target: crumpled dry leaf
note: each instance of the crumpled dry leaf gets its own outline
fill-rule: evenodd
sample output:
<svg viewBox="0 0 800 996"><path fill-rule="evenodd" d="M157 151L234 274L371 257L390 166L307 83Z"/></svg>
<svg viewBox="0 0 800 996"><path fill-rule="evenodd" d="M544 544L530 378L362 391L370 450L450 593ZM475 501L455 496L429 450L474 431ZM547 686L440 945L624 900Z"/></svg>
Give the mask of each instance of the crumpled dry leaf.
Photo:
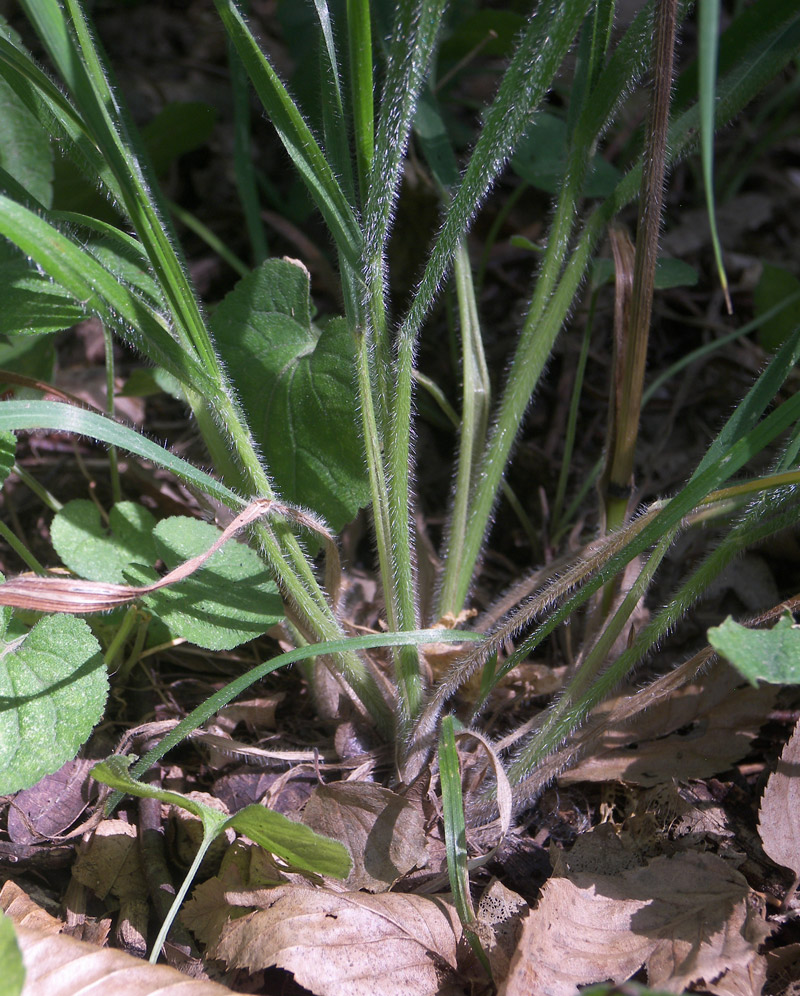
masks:
<svg viewBox="0 0 800 996"><path fill-rule="evenodd" d="M73 876L77 881L91 889L101 900L110 893L121 899L146 897L147 889L137 844L136 827L122 820L110 819L102 821L97 827L87 850L79 856L73 868Z"/></svg>
<svg viewBox="0 0 800 996"><path fill-rule="evenodd" d="M388 789L367 782L338 782L316 787L303 812L302 821L316 832L340 841L350 850L354 866L345 884L350 891L365 889L371 892L385 892L409 870L427 863L427 848L422 811L411 802Z"/></svg>
<svg viewBox="0 0 800 996"><path fill-rule="evenodd" d="M528 917L506 981L499 989L499 996L574 996L579 985L607 980L620 984L645 965L651 987L669 992L682 992L692 981L717 981L727 970L742 969L746 974L759 958L757 947L770 932L743 876L722 859L708 853L688 852L669 857L660 856L641 867L631 867L612 875L573 870L568 878L553 877L546 883L538 906Z"/></svg>
<svg viewBox="0 0 800 996"><path fill-rule="evenodd" d="M230 922L209 954L231 966L257 970L274 965L292 971L298 983L320 996L436 996L448 968L456 968L456 952L462 930L454 906L439 899L405 894L336 893L325 889L289 885L236 896L229 894L228 899L254 906L258 900L265 908Z"/></svg>
<svg viewBox="0 0 800 996"><path fill-rule="evenodd" d="M205 980L195 980L170 967L151 964L116 950L97 947L62 934L49 935L23 927L17 927L16 932L26 971L25 996L72 996L112 986L115 996L146 996L150 994L192 996L230 996L233 991L222 985Z"/></svg>
<svg viewBox="0 0 800 996"><path fill-rule="evenodd" d="M499 984L507 976L511 961L518 942L522 927L522 918L528 911L528 904L519 894L505 887L496 877L488 885L481 896L476 911L477 933L489 962L495 984Z"/></svg>
<svg viewBox="0 0 800 996"><path fill-rule="evenodd" d="M4 883L0 892L0 908L14 923L18 927L23 925L42 934L52 934L60 932L64 927L63 923L40 906L19 886L11 880Z"/></svg>
<svg viewBox="0 0 800 996"><path fill-rule="evenodd" d="M16 843L29 844L39 844L44 839L60 834L74 823L87 806L93 786L87 776L93 762L86 759L75 759L66 763L57 771L45 776L32 786L17 793L8 811L7 826L9 838Z"/></svg>
<svg viewBox="0 0 800 996"><path fill-rule="evenodd" d="M758 829L765 852L777 864L790 868L796 875L800 875L800 721L783 751L776 770L770 776L761 801Z"/></svg>
<svg viewBox="0 0 800 996"><path fill-rule="evenodd" d="M708 777L725 769L747 753L774 699L775 689L767 685L757 688L736 686L742 681L733 669L721 664L703 677L702 682L688 684L674 691L668 699L637 715L635 725L628 722L614 723L615 704L626 700L625 691L596 710L597 718L607 715L607 726L601 744L569 771L560 776L560 782L620 780L648 786L677 778L683 781Z"/></svg>
<svg viewBox="0 0 800 996"><path fill-rule="evenodd" d="M193 889L191 899L183 906L180 916L181 921L205 947L217 942L232 913L232 908L226 900L226 893L269 887L286 881L273 856L261 847L238 839L228 850L223 859L219 874L198 885Z"/></svg>

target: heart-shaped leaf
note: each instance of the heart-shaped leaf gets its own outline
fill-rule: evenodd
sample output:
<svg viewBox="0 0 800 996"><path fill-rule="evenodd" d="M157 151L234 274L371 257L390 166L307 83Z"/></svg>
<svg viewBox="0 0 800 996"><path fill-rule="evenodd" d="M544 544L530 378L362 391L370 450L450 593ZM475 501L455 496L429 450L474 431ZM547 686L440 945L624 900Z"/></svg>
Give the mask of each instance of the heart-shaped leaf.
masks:
<svg viewBox="0 0 800 996"><path fill-rule="evenodd" d="M103 715L108 688L108 680L99 645L86 622L73 616L53 615L42 618L24 637L0 644L0 795L8 794L33 785L42 777L55 771L72 759Z"/></svg>
<svg viewBox="0 0 800 996"><path fill-rule="evenodd" d="M210 650L230 649L262 634L283 617L282 602L266 565L256 552L241 543L230 541L189 578L145 597L144 604L169 627L174 634ZM207 550L219 536L219 530L211 524L186 517L171 517L159 523L153 534L157 556L171 569ZM155 574L131 568L126 573L126 578L138 584L154 580Z"/></svg>
<svg viewBox="0 0 800 996"><path fill-rule="evenodd" d="M109 526L104 527L98 506L90 500L77 499L68 503L56 514L51 525L51 539L54 547L65 566L86 579L111 583L124 582L123 569L134 563L154 565L158 556L152 534L157 522L150 512L142 506L132 502L120 502L113 506L109 514Z"/></svg>
<svg viewBox="0 0 800 996"><path fill-rule="evenodd" d="M279 493L285 500L311 508L322 515L336 532L370 501L358 418L354 375L355 343L351 332L342 318L328 321L321 333L312 323L308 274L302 267L285 260L269 260L239 282L214 313L212 324L214 337L250 419L252 431L264 453Z"/></svg>

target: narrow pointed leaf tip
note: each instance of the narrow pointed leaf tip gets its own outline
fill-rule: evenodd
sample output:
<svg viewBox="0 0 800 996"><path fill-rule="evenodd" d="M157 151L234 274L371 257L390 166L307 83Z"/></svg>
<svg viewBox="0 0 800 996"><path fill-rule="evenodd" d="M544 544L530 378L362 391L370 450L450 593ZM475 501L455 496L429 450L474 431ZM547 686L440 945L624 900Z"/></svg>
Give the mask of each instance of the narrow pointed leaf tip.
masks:
<svg viewBox="0 0 800 996"><path fill-rule="evenodd" d="M352 863L348 850L343 844L317 833L307 826L296 823L281 814L259 805L250 805L226 819L220 812L196 800L140 782L129 773L132 757L112 756L94 766L92 776L97 780L119 791L143 798L153 798L184 809L201 819L207 832L216 836L231 828L242 834L299 870L344 879L348 876Z"/></svg>

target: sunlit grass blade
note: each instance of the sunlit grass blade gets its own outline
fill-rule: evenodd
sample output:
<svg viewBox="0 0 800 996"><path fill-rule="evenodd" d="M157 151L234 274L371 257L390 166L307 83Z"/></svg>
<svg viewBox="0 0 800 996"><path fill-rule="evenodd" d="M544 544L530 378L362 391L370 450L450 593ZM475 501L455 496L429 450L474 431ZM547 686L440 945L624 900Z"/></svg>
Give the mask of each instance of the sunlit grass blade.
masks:
<svg viewBox="0 0 800 996"><path fill-rule="evenodd" d="M543 726L519 751L511 777L517 786L517 804L522 805L536 794L552 776L552 772L537 775L537 768L545 758L557 751L568 737L577 729L592 709L601 702L677 623L727 566L746 549L795 524L797 519L797 486L764 495L749 507L730 531L699 567L692 572L668 602L636 637L634 641L584 693L578 700L550 715ZM575 755L567 746L560 769Z"/></svg>
<svg viewBox="0 0 800 996"><path fill-rule="evenodd" d="M343 95L340 69L330 11L327 0L314 0L323 43L319 47L319 59L321 63L320 97L326 158L333 168L348 202L353 205L357 204L353 171L353 161L350 144L352 115ZM351 294L345 292L345 299L351 307Z"/></svg>
<svg viewBox="0 0 800 996"><path fill-rule="evenodd" d="M522 419L564 321L571 308L593 253L608 224L619 211L634 199L640 185L642 168L640 161L622 179L613 193L590 215L557 283L537 319L532 307L529 334L525 332L513 361L510 375L499 404L495 424L482 465L480 482L473 498L470 532L465 541L465 569L462 582L462 594L465 599L491 516L499 486ZM772 76L800 51L800 11L791 0L761 0L748 9L720 39L720 77L717 82L716 126L721 128L752 99ZM675 115L670 127L667 146L671 162L686 154L696 142L699 132L699 111L696 104ZM739 21L746 17L747 23L743 32ZM536 290L537 296L543 279L541 275Z"/></svg>
<svg viewBox="0 0 800 996"><path fill-rule="evenodd" d="M25 52L18 49L13 42L0 35L0 74L44 128L60 140L72 154L77 165L106 191L117 206L122 204L122 194L107 164L90 138L87 126L71 102Z"/></svg>
<svg viewBox="0 0 800 996"><path fill-rule="evenodd" d="M401 177L402 165L419 99L419 95L427 74L444 8L444 0L402 0L396 7L393 29L388 48L386 73L375 136L375 149L364 216L366 269L372 319L380 356L385 359L388 355L388 344L383 341L385 330L385 308L382 266Z"/></svg>
<svg viewBox="0 0 800 996"><path fill-rule="evenodd" d="M237 189L251 245L253 262L256 266L268 256L267 239L261 213L260 200L253 156L249 84L244 69L233 44L228 40L228 58L233 104L234 144L234 168Z"/></svg>
<svg viewBox="0 0 800 996"><path fill-rule="evenodd" d="M131 773L135 778L140 775L225 706L254 684L280 668L305 660L383 647L416 646L441 642L461 642L481 639L478 635L465 631L430 629L397 633L372 634L365 636L344 638L303 646L281 654L251 669L217 691L176 725L158 744L132 766ZM108 809L115 807L119 797L110 799Z"/></svg>
<svg viewBox="0 0 800 996"><path fill-rule="evenodd" d="M354 214L323 152L294 102L256 42L233 0L215 0L215 4L229 38L235 47L263 105L282 142L327 224L342 256L355 271L358 267L361 236Z"/></svg>
<svg viewBox="0 0 800 996"><path fill-rule="evenodd" d="M411 461L409 430L411 422L413 361L419 330L462 237L468 229L481 203L523 134L532 113L546 93L572 42L589 5L588 0L577 0L552 10L538 7L502 80L497 95L485 116L485 122L461 182L455 191L444 222L410 308L399 329L392 427L388 443L388 458L393 546L401 549L407 545L410 532L410 513L409 504ZM452 602L462 604L472 576L472 566L478 555L467 548ZM400 574L397 582L400 591L411 584L411 578Z"/></svg>
<svg viewBox="0 0 800 996"><path fill-rule="evenodd" d="M143 244L172 314L176 332L185 348L194 352L207 373L216 380L221 380L221 371L184 263L175 247L177 243L157 186L150 183L142 143L122 104L116 97L107 68L91 32L82 8L76 0L64 0L63 11L55 0L22 0L27 15L40 32L51 56L79 106L92 138L115 177L125 211ZM70 32L77 42L79 54L75 49Z"/></svg>
<svg viewBox="0 0 800 996"><path fill-rule="evenodd" d="M422 277L418 291L403 324L400 337L414 339L431 304L444 274L449 266L459 240L466 231L485 197L528 126L531 115L551 86L554 77L573 42L582 20L589 6L589 0L577 0L573 3L558 5L555 10L538 7L504 75L496 96L485 115L483 127Z"/></svg>
<svg viewBox="0 0 800 996"><path fill-rule="evenodd" d="M0 233L11 241L69 293L89 313L95 314L122 336L168 370L183 383L195 389L213 391L216 387L191 353L187 353L170 335L163 320L150 306L86 251L37 214L0 193Z"/></svg>
<svg viewBox="0 0 800 996"><path fill-rule="evenodd" d="M483 948L474 930L476 919L469 888L469 861L466 840L466 828L459 759L455 741L453 716L445 716L442 721L438 749L439 771L442 796L442 814L444 828L448 876L455 906L469 942L487 973L491 978L491 970Z"/></svg>
<svg viewBox="0 0 800 996"><path fill-rule="evenodd" d="M454 271L458 304L462 351L462 409L459 428L459 453L445 540L447 568L437 600L436 617L440 618L448 614L457 615L460 610L455 589L455 580L459 575L462 562L462 543L468 528L470 496L475 484L478 460L485 444L490 400L490 382L484 351L469 258L465 245L461 244L454 259Z"/></svg>
<svg viewBox="0 0 800 996"><path fill-rule="evenodd" d="M97 413L60 402L11 400L0 402L0 429L15 431L33 431L42 430L73 433L93 438L131 453L171 472L184 483L217 500L233 510L239 511L247 504L241 497L211 476L134 430Z"/></svg>
<svg viewBox="0 0 800 996"><path fill-rule="evenodd" d="M473 671L492 655L504 640L542 616L547 616L522 642L495 673L493 687L511 670L528 657L541 642L603 586L607 584L637 556L658 543L663 536L678 528L684 517L700 506L734 474L787 430L797 431L797 423L800 418L800 396L795 395L769 414L754 428L731 441L724 428L729 445L699 473L695 474L679 493L669 500L654 506L641 518L632 522L620 536L632 536L622 545L612 536L608 552L596 566L577 564L572 572L574 579L568 583L558 579L520 607L496 633L489 637L481 649L454 667L442 680L416 725L415 737L428 737L441 708ZM768 370L787 372L800 355L800 330L772 362ZM757 383L743 403L753 405L753 395L759 393ZM549 595L548 588L557 589L558 595Z"/></svg>
<svg viewBox="0 0 800 996"><path fill-rule="evenodd" d="M470 925L475 923L475 915L469 889L468 856L466 841L466 831L459 759L454 736L454 721L452 716L445 716L441 724L438 753L448 872L453 899L462 923Z"/></svg>

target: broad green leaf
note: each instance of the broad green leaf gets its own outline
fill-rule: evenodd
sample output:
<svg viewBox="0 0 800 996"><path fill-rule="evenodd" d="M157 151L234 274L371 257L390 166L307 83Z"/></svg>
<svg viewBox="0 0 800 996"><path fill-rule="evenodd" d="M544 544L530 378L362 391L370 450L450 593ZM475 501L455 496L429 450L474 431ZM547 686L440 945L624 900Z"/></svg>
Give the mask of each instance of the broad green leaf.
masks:
<svg viewBox="0 0 800 996"><path fill-rule="evenodd" d="M0 337L0 370L8 370L14 373L45 381L51 381L55 363L55 337L51 335L29 336L4 336ZM18 385L4 385L0 373L0 391L12 390L16 393L22 390Z"/></svg>
<svg viewBox="0 0 800 996"><path fill-rule="evenodd" d="M185 517L171 517L157 524L146 508L131 502L119 502L110 510L108 528L102 523L99 508L89 500L78 499L67 504L54 518L51 528L52 543L63 563L80 576L97 582L146 584L158 578L153 566L161 559L169 571L210 548L221 532L212 524ZM261 634L283 617L282 604L265 563L252 549L231 540L189 578L145 597L142 602L168 627L171 633L210 650L231 649Z"/></svg>
<svg viewBox="0 0 800 996"><path fill-rule="evenodd" d="M708 639L716 651L722 655L754 686L760 680L775 684L800 684L800 627L794 625L792 616L786 613L772 629L751 629L736 623L730 616L719 626L708 629Z"/></svg>
<svg viewBox="0 0 800 996"><path fill-rule="evenodd" d="M149 154L154 171L158 176L162 175L175 160L185 153L200 147L210 138L216 123L217 112L213 106L202 102L172 102L165 105L157 115L142 128L142 138Z"/></svg>
<svg viewBox="0 0 800 996"><path fill-rule="evenodd" d="M13 432L5 431L0 431L0 487L5 482L15 463L16 445L16 437Z"/></svg>
<svg viewBox="0 0 800 996"><path fill-rule="evenodd" d="M316 833L304 825L295 823L284 816L259 805L252 805L229 817L196 800L140 782L133 777L128 769L133 759L129 757L113 756L96 765L92 771L93 778L119 791L139 797L150 798L185 809L202 820L207 833L217 835L224 832L229 827L247 836L256 843L298 868L314 873L345 879L349 873L351 862L348 852L342 844Z"/></svg>
<svg viewBox="0 0 800 996"><path fill-rule="evenodd" d="M30 786L74 757L103 715L108 688L108 681L99 644L85 621L74 616L52 615L41 619L26 636L0 645L0 795L9 794Z"/></svg>
<svg viewBox="0 0 800 996"><path fill-rule="evenodd" d="M36 334L57 332L69 328L86 316L86 309L77 305L74 298L46 276L35 271L22 258L3 260L0 264L0 293L2 300L0 311L0 334Z"/></svg>
<svg viewBox="0 0 800 996"><path fill-rule="evenodd" d="M551 194L556 194L562 185L567 164L567 122L555 115L545 113L537 116L521 141L511 162L511 167L517 175L539 189ZM582 192L588 197L605 197L614 190L620 178L619 171L597 154L592 159Z"/></svg>
<svg viewBox="0 0 800 996"><path fill-rule="evenodd" d="M351 860L347 849L339 842L319 834L304 825L295 823L280 814L259 805L249 805L232 817L226 824L248 837L272 853L277 855L295 867L309 872L327 875L341 879L347 878L351 867Z"/></svg>
<svg viewBox="0 0 800 996"><path fill-rule="evenodd" d="M76 499L66 504L55 516L51 525L51 541L63 564L80 576L89 580L113 583L125 583L123 569L134 563L153 565L157 559L156 547L152 535L157 521L145 507L132 502L120 502L113 506L109 514L108 526L102 524L99 506L87 499Z"/></svg>
<svg viewBox="0 0 800 996"><path fill-rule="evenodd" d="M212 327L218 348L249 417L252 430L262 450L278 490L286 500L309 507L322 514L337 532L370 500L358 423L354 383L355 346L349 330L342 319L330 320L321 333L312 325L308 277L303 268L282 260L269 260L238 284L214 312Z"/></svg>
<svg viewBox="0 0 800 996"><path fill-rule="evenodd" d="M231 540L211 557L204 565L187 579L144 597L143 603L175 634L209 650L231 649L264 633L283 617L282 603L267 566L257 553L241 543ZM170 570L208 549L219 536L219 530L211 524L186 517L173 517L160 521L153 535L157 555ZM154 574L131 567L125 574L140 584L155 580Z"/></svg>
<svg viewBox="0 0 800 996"><path fill-rule="evenodd" d="M0 165L19 181L22 186L38 201L48 206L52 200L53 158L48 135L5 80L0 80Z"/></svg>
<svg viewBox="0 0 800 996"><path fill-rule="evenodd" d="M0 995L5 996L21 996L25 980L25 970L21 952L18 945L12 920L4 914L0 912L0 981Z"/></svg>
<svg viewBox="0 0 800 996"><path fill-rule="evenodd" d="M757 317L763 315L777 304L800 292L800 282L795 275L782 268L764 262L761 276L754 292L754 310ZM791 305L761 324L758 335L759 341L763 348L770 351L777 350L795 330L800 324L800 300Z"/></svg>

